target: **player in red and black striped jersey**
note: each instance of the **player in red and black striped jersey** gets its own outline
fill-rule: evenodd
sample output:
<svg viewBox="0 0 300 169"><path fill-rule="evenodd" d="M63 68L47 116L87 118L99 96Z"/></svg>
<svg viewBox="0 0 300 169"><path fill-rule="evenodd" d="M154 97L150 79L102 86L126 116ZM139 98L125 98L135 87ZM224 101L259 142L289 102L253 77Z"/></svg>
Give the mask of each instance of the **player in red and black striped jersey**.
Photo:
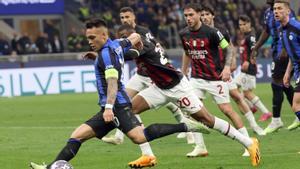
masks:
<svg viewBox="0 0 300 169"><path fill-rule="evenodd" d="M230 102L228 85L225 81L230 80L230 71L232 52L231 54L232 48L224 37L224 36L218 29L202 23L200 19L201 17L201 10L197 11L194 7L185 7L184 12L187 27L180 32L180 35L185 52L183 56L183 63L182 68L184 73L187 74L189 64L191 64L191 77L190 82L193 87L195 92L199 98L204 99L206 92L210 93L213 97L221 111L230 118L237 129L246 136L248 136L247 130L244 126L242 121L238 114L232 109ZM219 52L221 47L222 53ZM245 153L249 155L248 152Z"/></svg>
<svg viewBox="0 0 300 169"><path fill-rule="evenodd" d="M132 108L134 113L139 114L151 108L158 108L167 103L172 102L192 116L195 119L202 122L211 128L213 128L231 138L236 139L246 147L247 147L251 155L251 160L253 165L258 165L260 159L258 145L256 140L243 135L228 123L214 116L209 113L195 94L186 77L180 72L176 70L153 44L143 40L144 45L144 49L140 51L133 49L131 52L126 54L132 57L141 59L141 66L145 69L149 76L155 84L137 94L132 100ZM126 37L133 33L135 29L128 27L128 25L124 25L119 28L118 33L118 37Z"/></svg>
<svg viewBox="0 0 300 169"><path fill-rule="evenodd" d="M261 116L265 118L260 118L260 121L264 121L272 117L272 113L268 110L260 100L259 97L254 94L253 89L255 89L256 85L256 80L257 66L255 61L251 56L251 52L252 48L254 48L256 42L256 38L254 32L251 27L251 21L249 17L245 15L241 15L239 18L239 27L240 31L244 34L244 39L242 39L241 44L239 47L239 50L241 62L241 73L236 79L237 84L241 86L244 95L247 100L248 100L260 110L265 115Z"/></svg>

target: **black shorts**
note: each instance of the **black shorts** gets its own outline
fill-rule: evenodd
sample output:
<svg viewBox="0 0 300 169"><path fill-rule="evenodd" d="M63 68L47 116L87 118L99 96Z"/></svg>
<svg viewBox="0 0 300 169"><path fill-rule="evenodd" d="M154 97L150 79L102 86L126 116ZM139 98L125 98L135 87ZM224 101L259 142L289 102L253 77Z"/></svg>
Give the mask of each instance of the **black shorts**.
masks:
<svg viewBox="0 0 300 169"><path fill-rule="evenodd" d="M116 128L120 129L125 134L134 128L141 125L139 121L132 112L131 107L130 105L127 105L123 106L115 106L113 109L114 114L120 124L117 127L116 122L105 123L103 117L104 108L100 109L102 110L84 123L88 125L94 130L95 134L96 132L96 137L100 139L113 129Z"/></svg>
<svg viewBox="0 0 300 169"><path fill-rule="evenodd" d="M289 59L290 58L286 57L284 58L273 60L271 67L272 73L272 78L275 79L283 79L283 77L285 73L289 60Z"/></svg>

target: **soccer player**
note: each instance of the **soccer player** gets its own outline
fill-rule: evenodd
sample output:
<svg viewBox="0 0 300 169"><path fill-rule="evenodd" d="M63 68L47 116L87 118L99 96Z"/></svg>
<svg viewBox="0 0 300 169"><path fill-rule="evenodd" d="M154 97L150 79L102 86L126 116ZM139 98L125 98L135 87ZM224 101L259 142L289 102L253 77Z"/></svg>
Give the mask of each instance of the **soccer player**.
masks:
<svg viewBox="0 0 300 169"><path fill-rule="evenodd" d="M294 19L290 19L289 15L291 11L290 9L289 2L288 0L275 0L273 9L274 13L275 19L280 22L281 25L280 30L280 39L282 40L282 44L289 57L289 61L283 80L284 85L287 87L291 86L290 85L290 78L293 67L294 69L294 77L296 80L296 84L292 107L293 110L299 121L295 123L294 128L296 128L300 126L300 121L299 123L300 117L300 83L299 85L300 79L299 61L300 57L300 22Z"/></svg>
<svg viewBox="0 0 300 169"><path fill-rule="evenodd" d="M184 111L190 114L195 120L200 121L209 127L218 131L226 136L238 141L248 149L252 165L257 166L260 162L259 146L257 139L253 138L252 139L242 134L227 122L214 116L209 113L198 98L194 93L186 77L179 71L174 68L164 56L162 52L151 43L143 40L144 47L142 51L132 50L131 57L135 57L141 61L139 66L143 66L154 84L148 88L140 92L133 98L132 103L133 111L135 114L139 114L151 108L157 108L169 102L173 102ZM128 36L135 31L127 25L124 25L119 28L118 33L119 36Z"/></svg>
<svg viewBox="0 0 300 169"><path fill-rule="evenodd" d="M231 96L238 106L239 110L244 114L249 123L251 128L259 135L265 135L265 132L260 128L255 119L249 107L243 98L243 97L237 88L237 86L233 80L228 81L229 92L230 96ZM225 39L229 42L230 42L230 36L228 30L222 26L214 23L214 12L213 8L209 5L203 5L201 11L201 20L203 23L208 25L212 27L216 27L223 34ZM236 66L236 57L234 54L232 57L231 70L234 70ZM232 46L232 43L229 44Z"/></svg>
<svg viewBox="0 0 300 169"><path fill-rule="evenodd" d="M164 49L162 47L157 41L148 29L135 23L136 18L133 9L129 7L124 7L120 9L120 17L121 23L129 25L135 29L136 33L140 34L147 41L152 43L164 53ZM145 71L141 66L137 66L137 72L129 81L126 85L126 92L131 99L138 93L143 90L152 85L152 81ZM149 143L144 143L139 145L142 151L142 156L137 160L135 160L135 163L139 163L143 166L152 166L156 164L156 158L151 148ZM123 143L124 135L122 131L117 129L115 135L108 137L104 137L101 139L105 142L115 144L119 144ZM177 119L178 122L182 117L179 110L174 104L170 103L167 106L175 116L179 116ZM137 65L139 65L139 60L135 60ZM137 115L136 115L140 122L141 122L141 118Z"/></svg>
<svg viewBox="0 0 300 169"><path fill-rule="evenodd" d="M182 70L185 75L187 75L189 66L191 63L191 77L190 82L196 94L199 98L204 99L206 92L210 93L220 109L233 123L240 132L246 136L249 136L247 130L244 126L240 117L233 109L230 103L229 92L227 81L231 79L231 72L230 68L232 55L232 48L219 30L202 23L200 19L200 11L197 7L187 6L184 10L185 19L188 26L180 32L180 37L185 51L182 58ZM220 48L222 49L223 55L220 54ZM244 156L250 155L245 151ZM206 152L204 148L203 155ZM188 154L188 156L193 154Z"/></svg>
<svg viewBox="0 0 300 169"><path fill-rule="evenodd" d="M239 47L239 50L241 62L241 72L237 78L235 79L238 85L241 86L244 95L247 100L251 101L251 103L255 105L263 114L259 120L261 121L265 121L271 117L272 117L272 114L265 106L260 100L258 96L256 96L253 90L254 89L256 88L256 80L257 66L255 61L250 56L251 51L253 47L254 47L256 42L256 38L251 26L251 21L249 17L245 15L241 15L239 18L238 22L240 31L243 33L245 37Z"/></svg>
<svg viewBox="0 0 300 169"><path fill-rule="evenodd" d="M132 46L137 48L142 47L141 39L139 34L135 33L125 39L112 41L109 37L107 25L103 20L97 19L92 19L86 23L86 36L90 45L94 52L89 52L85 55L97 55L94 65L95 69L96 80L99 98L99 104L101 107L101 111L78 127L72 134L65 147L61 151L53 162L48 165L49 166L32 163L29 165L34 169L48 169L51 165L54 162L60 160L70 161L77 153L82 143L94 137L101 138L116 127L122 130L134 143L139 144L177 132L181 132L193 130L200 130L204 132L208 132L207 128L199 123L188 121L190 124L179 123L181 124L154 124L144 129L136 117L132 114L130 100L124 89L123 78L124 53L129 50Z"/></svg>
<svg viewBox="0 0 300 169"><path fill-rule="evenodd" d="M271 84L273 97L272 100L272 105L273 115L272 120L265 130L266 133L272 133L276 131L280 128L283 127L283 123L280 117L281 109L284 98L283 92L287 98L287 99L291 106L292 106L294 90L292 86L286 87L283 84L283 77L285 73L288 63L288 56L282 54L287 54L284 52L282 52L282 43L279 37L279 32L280 22L275 20L273 10L274 0L267 0L266 2L271 6L265 11L264 18L264 29L260 36L260 37L256 44L252 50L251 57L254 58L258 50L267 40L270 35L272 38L272 56L273 60L272 65L272 82ZM288 127L289 131L293 129L297 126L298 122L298 118L296 118L293 124ZM295 18L293 12L290 13L290 18Z"/></svg>
<svg viewBox="0 0 300 169"><path fill-rule="evenodd" d="M234 81L230 80L228 83L229 91L230 96L231 96L236 103L237 103L240 110L245 116L249 123L251 128L259 135L265 135L265 132L260 128L256 122L252 112L244 100L237 87ZM230 42L230 36L228 30L220 25L216 24L214 21L214 17L215 17L213 8L209 5L208 4L204 4L201 8L201 14L200 18L203 23L211 27L214 27L221 31L221 32L224 36L225 39L229 42ZM207 151L202 134L200 133L194 133L194 138L196 146L195 147L193 151L187 154L188 157L193 157L204 156L208 155ZM232 58L231 69L234 70L236 66L234 66L236 61L235 55L233 55ZM231 42L230 45L232 45Z"/></svg>

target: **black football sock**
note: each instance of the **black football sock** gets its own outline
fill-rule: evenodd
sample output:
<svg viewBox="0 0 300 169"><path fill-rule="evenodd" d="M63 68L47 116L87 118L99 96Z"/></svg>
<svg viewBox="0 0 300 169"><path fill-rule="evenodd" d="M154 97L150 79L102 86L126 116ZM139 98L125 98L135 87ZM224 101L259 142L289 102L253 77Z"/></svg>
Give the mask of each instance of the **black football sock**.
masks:
<svg viewBox="0 0 300 169"><path fill-rule="evenodd" d="M155 139L162 137L179 132L187 132L187 128L185 124L184 123L180 123L178 124L153 124L144 129L144 133L147 140L149 142Z"/></svg>
<svg viewBox="0 0 300 169"><path fill-rule="evenodd" d="M292 107L293 98L294 94L294 88L291 86L287 87L289 88L283 87L283 90L287 97L288 101Z"/></svg>
<svg viewBox="0 0 300 169"><path fill-rule="evenodd" d="M273 117L275 118L279 118L280 116L281 109L283 100L284 99L283 94L283 87L279 85L272 83L271 86L272 86L272 90L273 94L272 102L273 106L272 104Z"/></svg>
<svg viewBox="0 0 300 169"><path fill-rule="evenodd" d="M47 166L48 169L50 165L56 161L61 160L70 161L77 153L81 145L81 141L71 138L72 139L69 139L66 145L61 151L53 162Z"/></svg>

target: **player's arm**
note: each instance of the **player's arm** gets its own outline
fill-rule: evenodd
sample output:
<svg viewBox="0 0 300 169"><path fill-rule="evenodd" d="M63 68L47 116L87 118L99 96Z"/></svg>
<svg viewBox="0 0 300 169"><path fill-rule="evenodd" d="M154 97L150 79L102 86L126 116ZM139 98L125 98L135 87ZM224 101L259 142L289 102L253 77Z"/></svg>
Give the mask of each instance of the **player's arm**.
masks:
<svg viewBox="0 0 300 169"><path fill-rule="evenodd" d="M182 59L182 65L181 69L183 74L186 76L189 74L189 68L191 60L192 59L188 56L186 50L183 54Z"/></svg>
<svg viewBox="0 0 300 169"><path fill-rule="evenodd" d="M104 117L105 122L109 122L114 120L114 114L112 110L115 102L118 89L118 78L119 74L117 70L114 68L110 68L105 70L105 77L107 84L107 99L106 101L105 110L103 114L103 119Z"/></svg>
<svg viewBox="0 0 300 169"><path fill-rule="evenodd" d="M230 45L232 48L232 55L231 60L232 58L230 68L231 72L235 71L237 68L236 60L237 54L236 50L232 43L230 43Z"/></svg>
<svg viewBox="0 0 300 169"><path fill-rule="evenodd" d="M250 58L255 60L253 61L255 61L258 51L258 50L267 40L269 36L269 33L266 27L261 34L258 41L257 41L255 45L252 49L250 57L252 57Z"/></svg>
<svg viewBox="0 0 300 169"><path fill-rule="evenodd" d="M230 66L231 68L232 56L233 49L232 47L229 43L224 37L220 31L217 31L216 35L217 35L218 40L219 44L217 45L222 48L225 58L225 65L222 72L221 72L220 76L224 82L230 80L231 73Z"/></svg>
<svg viewBox="0 0 300 169"><path fill-rule="evenodd" d="M287 87L291 86L290 85L290 77L293 67L291 59L289 59L289 61L285 74L283 78L283 84Z"/></svg>

